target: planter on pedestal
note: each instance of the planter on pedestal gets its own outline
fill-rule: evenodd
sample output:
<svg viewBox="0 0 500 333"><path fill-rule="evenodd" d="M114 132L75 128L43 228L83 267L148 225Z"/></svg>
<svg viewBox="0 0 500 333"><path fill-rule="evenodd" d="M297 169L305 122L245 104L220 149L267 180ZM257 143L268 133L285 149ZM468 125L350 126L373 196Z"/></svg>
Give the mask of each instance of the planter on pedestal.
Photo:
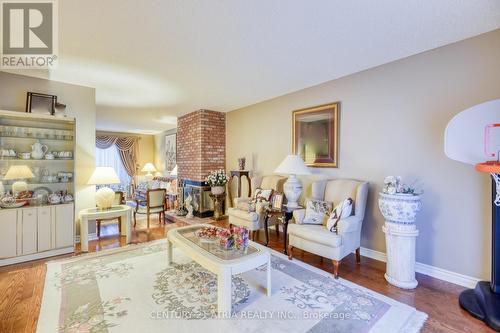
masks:
<svg viewBox="0 0 500 333"><path fill-rule="evenodd" d="M415 278L415 254L416 238L418 234L415 223L417 213L421 207L420 195L402 194L393 194L379 193L379 208L386 221L383 230L386 239L387 265L385 277L388 282L398 287L405 289L413 289L419 284Z"/></svg>
<svg viewBox="0 0 500 333"><path fill-rule="evenodd" d="M214 195L222 195L225 191L225 186L214 186L212 187L211 188L211 193Z"/></svg>

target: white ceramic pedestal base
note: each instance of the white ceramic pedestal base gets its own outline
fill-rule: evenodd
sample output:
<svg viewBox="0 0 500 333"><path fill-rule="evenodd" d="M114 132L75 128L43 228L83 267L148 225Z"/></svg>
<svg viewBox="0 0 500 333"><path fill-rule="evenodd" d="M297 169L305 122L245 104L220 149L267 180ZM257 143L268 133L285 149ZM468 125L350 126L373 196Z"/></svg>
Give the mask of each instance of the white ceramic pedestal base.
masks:
<svg viewBox="0 0 500 333"><path fill-rule="evenodd" d="M301 181L297 179L295 175L289 175L289 176L287 180L284 184L284 190L285 196L287 199L287 207L290 208L295 208L299 207L298 202L298 200L302 191L302 186Z"/></svg>
<svg viewBox="0 0 500 333"><path fill-rule="evenodd" d="M387 221L383 227L383 232L385 233L387 254L387 265L385 279L391 284L404 289L412 289L414 288L419 284L415 278L415 252L416 238L418 234L415 224L400 224L388 222Z"/></svg>

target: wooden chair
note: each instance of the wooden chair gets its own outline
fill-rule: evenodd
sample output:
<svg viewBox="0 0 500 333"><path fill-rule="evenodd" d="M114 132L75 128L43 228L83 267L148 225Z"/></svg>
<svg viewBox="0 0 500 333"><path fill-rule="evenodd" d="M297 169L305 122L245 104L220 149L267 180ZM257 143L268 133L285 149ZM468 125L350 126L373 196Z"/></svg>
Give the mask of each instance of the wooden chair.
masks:
<svg viewBox="0 0 500 333"><path fill-rule="evenodd" d="M97 233L97 237L100 238L100 233L101 221L109 221L118 220L119 232L120 236L121 234L121 217L117 218L109 219L100 219L96 220ZM118 191L116 191L114 200L113 205L114 206L118 205L125 204L125 197L124 192Z"/></svg>
<svg viewBox="0 0 500 333"><path fill-rule="evenodd" d="M159 217L160 225L162 220L162 215L165 222L166 198L166 189L151 189L146 192L146 201L136 200L136 205L134 213L134 229L136 225L136 214L147 214L147 227L149 230L150 224L150 214L158 213Z"/></svg>

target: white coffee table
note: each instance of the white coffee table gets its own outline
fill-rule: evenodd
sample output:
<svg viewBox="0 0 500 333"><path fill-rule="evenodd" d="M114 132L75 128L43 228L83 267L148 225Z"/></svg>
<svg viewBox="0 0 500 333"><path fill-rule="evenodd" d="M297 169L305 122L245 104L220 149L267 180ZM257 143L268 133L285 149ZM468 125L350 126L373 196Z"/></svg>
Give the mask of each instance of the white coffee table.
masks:
<svg viewBox="0 0 500 333"><path fill-rule="evenodd" d="M232 297L232 275L242 273L256 268L267 263L267 296L271 297L271 257L269 249L257 243L250 241L248 247L244 250L226 250L220 247L218 243L210 243L204 242L194 235L195 231L201 228L211 226L207 224L190 226L169 230L167 237L167 264L170 265L172 261L172 245L174 245L184 253L203 267L213 273L217 275L218 283L218 315L224 317L229 317L231 313Z"/></svg>

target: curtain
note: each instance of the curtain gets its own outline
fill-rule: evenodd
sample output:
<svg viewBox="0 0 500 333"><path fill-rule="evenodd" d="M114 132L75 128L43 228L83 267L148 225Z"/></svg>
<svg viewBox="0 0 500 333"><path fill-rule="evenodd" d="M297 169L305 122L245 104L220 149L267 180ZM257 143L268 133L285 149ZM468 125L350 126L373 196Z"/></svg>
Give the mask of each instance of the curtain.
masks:
<svg viewBox="0 0 500 333"><path fill-rule="evenodd" d="M96 137L96 147L102 149L106 149L110 147L114 144L117 148L124 167L130 177L134 179L137 174L138 168L137 162L138 160L138 137L132 136L117 136L105 134L98 134Z"/></svg>
<svg viewBox="0 0 500 333"><path fill-rule="evenodd" d="M116 146L117 145L113 145L108 148L104 149L98 148L96 150L96 167L113 167L117 174L120 180L122 185L129 185L131 182L131 178L124 166L121 159L119 152Z"/></svg>

